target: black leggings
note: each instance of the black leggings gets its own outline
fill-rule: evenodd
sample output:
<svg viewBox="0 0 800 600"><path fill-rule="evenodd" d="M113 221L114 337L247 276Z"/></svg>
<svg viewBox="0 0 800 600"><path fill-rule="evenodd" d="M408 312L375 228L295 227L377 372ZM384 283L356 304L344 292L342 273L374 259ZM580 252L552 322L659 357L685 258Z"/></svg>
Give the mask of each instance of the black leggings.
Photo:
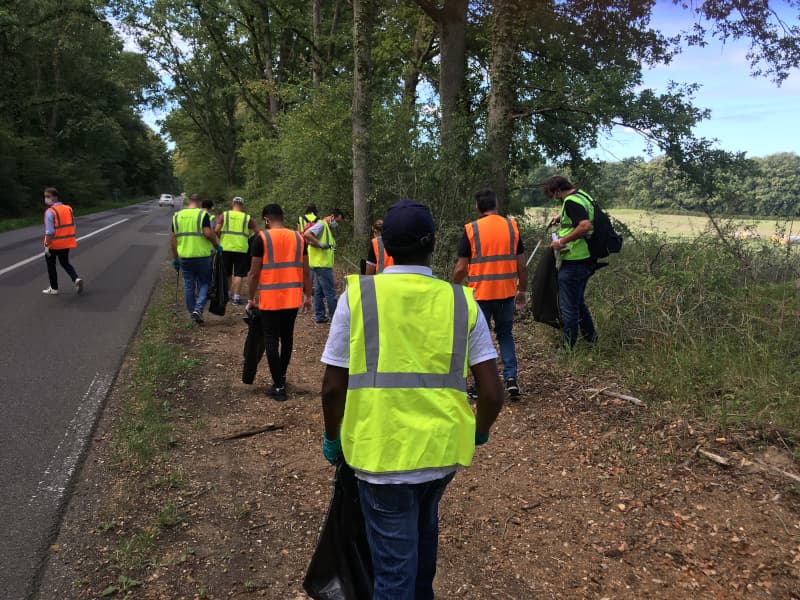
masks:
<svg viewBox="0 0 800 600"><path fill-rule="evenodd" d="M291 309L271 310L261 310L259 314L265 343L265 351L273 383L277 386L285 386L285 377L293 349L293 334L298 308Z"/></svg>
<svg viewBox="0 0 800 600"><path fill-rule="evenodd" d="M69 261L69 249L50 250L50 256L45 255L50 285L51 289L58 290L58 280L56 266L56 258L61 266L67 273L73 282L78 278L76 271Z"/></svg>

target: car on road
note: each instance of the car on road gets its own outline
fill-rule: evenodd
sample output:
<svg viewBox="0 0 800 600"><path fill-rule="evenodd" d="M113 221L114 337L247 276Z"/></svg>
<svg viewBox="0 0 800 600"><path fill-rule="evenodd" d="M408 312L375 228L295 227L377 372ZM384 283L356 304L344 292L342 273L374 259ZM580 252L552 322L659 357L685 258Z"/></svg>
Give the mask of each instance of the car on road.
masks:
<svg viewBox="0 0 800 600"><path fill-rule="evenodd" d="M161 194L158 203L159 206L167 206L174 207L174 200L172 195L168 194Z"/></svg>

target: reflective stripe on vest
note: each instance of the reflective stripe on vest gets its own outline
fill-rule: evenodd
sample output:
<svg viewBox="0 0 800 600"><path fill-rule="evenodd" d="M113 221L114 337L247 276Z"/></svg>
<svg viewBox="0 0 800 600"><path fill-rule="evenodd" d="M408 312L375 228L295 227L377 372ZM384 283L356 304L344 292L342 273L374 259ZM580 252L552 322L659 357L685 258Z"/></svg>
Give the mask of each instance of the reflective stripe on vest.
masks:
<svg viewBox="0 0 800 600"><path fill-rule="evenodd" d="M478 308L468 288L453 285L425 275L392 273L373 276L349 276L347 280L347 301L350 308L350 356L347 397L341 432L343 452L348 464L359 470L376 473L399 472L427 468L470 464L474 448L475 417L466 399L467 356L470 332L476 323Z"/></svg>
<svg viewBox="0 0 800 600"><path fill-rule="evenodd" d="M590 196L581 190L577 190L574 194L567 196L564 200L562 207L560 219L561 226L558 233L559 238L563 238L574 230L574 225L566 212L566 201L572 201L582 206L586 211L590 221L593 225L594 219L594 208ZM589 258L591 255L585 238L579 238L567 243L570 252L561 253L561 260L581 260Z"/></svg>
<svg viewBox="0 0 800 600"><path fill-rule="evenodd" d="M259 231L263 246L262 264L259 279L257 303L260 310L275 310L297 308L302 304L303 288L303 240L299 233L285 228Z"/></svg>
<svg viewBox="0 0 800 600"><path fill-rule="evenodd" d="M517 257L516 252L519 240L519 233L517 225L513 220L497 215L487 215L465 226L465 230L473 252L469 262L468 274L469 280L468 285L475 290L475 299L480 300L498 300L512 297L516 294L517 272Z"/></svg>
<svg viewBox="0 0 800 600"><path fill-rule="evenodd" d="M176 237L178 256L182 258L190 258L207 257L211 255L212 249L210 242L205 237L203 231L203 223L204 217L207 213L202 208L187 208L179 211L173 216L173 231Z"/></svg>
<svg viewBox="0 0 800 600"><path fill-rule="evenodd" d="M220 243L223 247L224 251L246 253L248 249L249 226L251 219L250 215L241 211L225 211L223 214L223 223L220 234Z"/></svg>
<svg viewBox="0 0 800 600"><path fill-rule="evenodd" d="M444 374L424 373L388 373L378 372L378 363L380 352L380 338L377 299L374 278L362 277L360 286L361 292L361 304L365 335L366 372L359 374L350 374L348 385L349 389L371 388L449 388L466 392L466 380L463 373L466 356L468 332L467 327L467 304L461 286L452 285L454 301L454 329L449 372Z"/></svg>
<svg viewBox="0 0 800 600"><path fill-rule="evenodd" d="M334 254L335 240L331 232L328 222L323 219L323 230L322 234L318 239L321 244L327 244L332 247L328 249L321 249L310 245L308 249L309 263L310 267L323 267L332 268L334 263Z"/></svg>
<svg viewBox="0 0 800 600"><path fill-rule="evenodd" d="M50 211L54 218L54 233L49 243L48 248L55 250L73 248L77 247L76 233L73 212L70 206L63 204L59 204L50 207L46 210Z"/></svg>
<svg viewBox="0 0 800 600"><path fill-rule="evenodd" d="M395 265L394 259L386 253L384 245L381 236L377 236L372 239L372 245L376 260L376 273L381 273L387 267Z"/></svg>

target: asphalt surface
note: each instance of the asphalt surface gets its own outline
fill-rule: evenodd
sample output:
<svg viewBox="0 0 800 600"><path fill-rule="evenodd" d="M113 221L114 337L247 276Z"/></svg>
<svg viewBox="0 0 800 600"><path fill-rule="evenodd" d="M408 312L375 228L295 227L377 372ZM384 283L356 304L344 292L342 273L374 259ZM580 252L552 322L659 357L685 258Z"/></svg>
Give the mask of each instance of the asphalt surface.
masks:
<svg viewBox="0 0 800 600"><path fill-rule="evenodd" d="M73 474L78 471L94 426L165 261L169 260L170 207L159 208L154 201L76 219L78 248L70 252L70 261L86 284L83 295L77 295L66 273L58 266L59 296L47 296L40 292L49 286L42 250L43 225L0 234L0 444L0 597L4 600L26 600L32 597L49 547L58 530Z"/></svg>

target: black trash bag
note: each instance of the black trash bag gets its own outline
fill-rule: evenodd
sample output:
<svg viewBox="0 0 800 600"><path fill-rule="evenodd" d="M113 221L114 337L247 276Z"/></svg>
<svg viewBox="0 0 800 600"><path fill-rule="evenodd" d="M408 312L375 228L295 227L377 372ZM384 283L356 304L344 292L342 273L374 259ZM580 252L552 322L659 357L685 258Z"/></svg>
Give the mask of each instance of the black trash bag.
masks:
<svg viewBox="0 0 800 600"><path fill-rule="evenodd" d="M373 571L362 511L360 505L356 478L353 469L341 460L335 472L333 494L323 528L303 582L303 589L315 600L369 600L373 593Z"/></svg>
<svg viewBox="0 0 800 600"><path fill-rule="evenodd" d="M249 385L254 382L260 360L265 351L265 343L258 309L248 309L245 319L248 325L248 332L245 340L243 352L243 359L242 382Z"/></svg>
<svg viewBox="0 0 800 600"><path fill-rule="evenodd" d="M221 252L215 252L213 257L212 278L208 296L209 300L209 312L219 316L224 316L226 310L228 290L227 285L227 279L225 271Z"/></svg>
<svg viewBox="0 0 800 600"><path fill-rule="evenodd" d="M559 304L558 272L553 251L545 251L537 264L532 281L532 295L531 310L535 321L547 324L560 330L563 324Z"/></svg>

